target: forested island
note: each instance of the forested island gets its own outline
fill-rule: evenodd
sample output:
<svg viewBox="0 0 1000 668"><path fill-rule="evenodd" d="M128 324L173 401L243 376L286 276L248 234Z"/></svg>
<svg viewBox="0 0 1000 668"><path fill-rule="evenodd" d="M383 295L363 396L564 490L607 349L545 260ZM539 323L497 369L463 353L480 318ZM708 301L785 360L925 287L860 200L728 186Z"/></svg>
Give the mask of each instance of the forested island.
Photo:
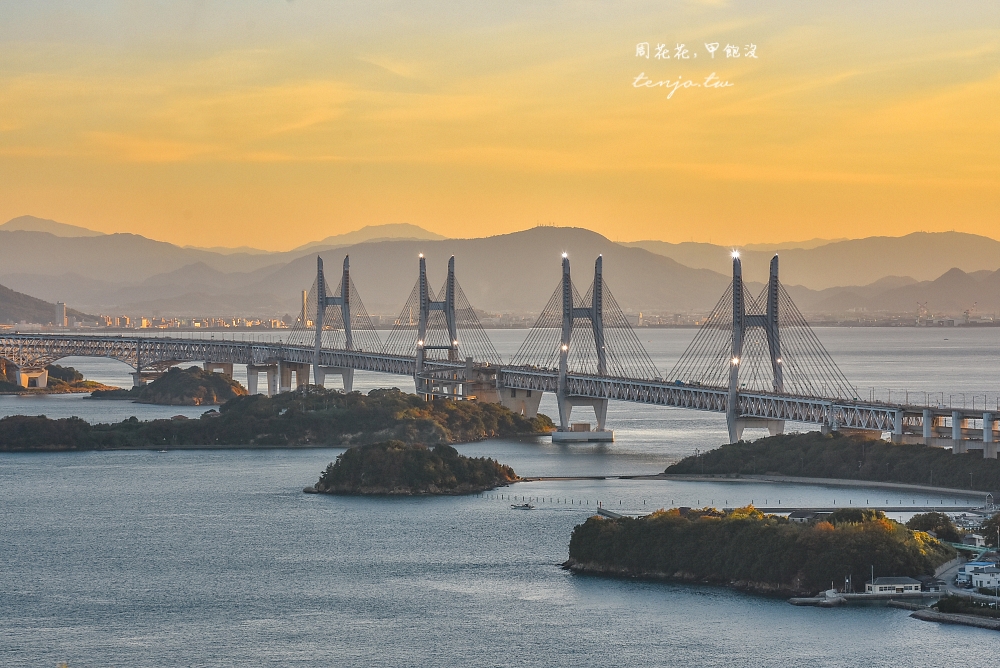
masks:
<svg viewBox="0 0 1000 668"><path fill-rule="evenodd" d="M512 468L488 458L472 458L461 455L451 446L442 444L431 448L418 444L406 444L399 440L349 448L327 467L314 487L306 488L305 492L353 495L387 495L470 494L505 485L519 480Z"/></svg>
<svg viewBox="0 0 1000 668"><path fill-rule="evenodd" d="M347 393L310 386L307 391L288 392L271 397L259 395L237 397L195 419L176 419L140 421L133 417L115 424L90 424L78 418L50 419L43 416L13 416L0 419L0 451L46 451L184 447L288 447L357 445L395 440L434 445L549 432L554 428L550 419L542 414L530 420L499 405L466 401L426 400L396 389L373 390L366 395L357 392Z"/></svg>
<svg viewBox="0 0 1000 668"><path fill-rule="evenodd" d="M683 459L664 470L668 474L705 474L734 476L764 474L873 481L935 486L997 493L1000 489L1000 460L983 458L981 450L955 455L949 450L925 445L902 445L833 433L826 435L816 432L765 437L757 441L723 445L719 448Z"/></svg>
<svg viewBox="0 0 1000 668"><path fill-rule="evenodd" d="M99 390L92 393L91 398L101 399L129 400L139 403L166 405L184 405L193 406L222 404L238 396L247 396L247 390L236 381L222 374L204 370L196 365L185 369L173 366L165 374L146 385L129 389L115 389Z"/></svg>
<svg viewBox="0 0 1000 668"><path fill-rule="evenodd" d="M924 532L910 530L875 510L843 509L834 512L827 521L805 524L794 523L781 516L765 515L751 506L725 513L714 509L661 511L639 518L606 519L594 516L573 529L566 568L583 573L719 584L763 594L790 596L812 595L834 584L842 585L848 576L859 590L872 573L912 577L932 574L937 566L957 556L955 550Z"/></svg>

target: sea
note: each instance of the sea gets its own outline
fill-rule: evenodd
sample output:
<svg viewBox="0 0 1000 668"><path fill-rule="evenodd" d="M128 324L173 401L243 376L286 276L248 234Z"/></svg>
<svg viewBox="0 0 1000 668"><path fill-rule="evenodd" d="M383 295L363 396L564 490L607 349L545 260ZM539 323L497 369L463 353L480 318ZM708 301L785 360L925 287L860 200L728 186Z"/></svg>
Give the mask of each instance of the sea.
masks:
<svg viewBox="0 0 1000 668"><path fill-rule="evenodd" d="M1000 653L1000 635L993 631L923 622L890 607L807 608L722 588L574 575L561 569L573 528L601 507L636 515L671 506L773 506L964 505L969 496L920 494L882 489L739 481L700 482L634 479L630 476L657 473L676 460L726 442L725 418L711 413L611 403L607 424L617 432L614 444L553 445L548 438L498 439L457 446L464 455L494 457L524 476L574 478L521 483L480 495L426 498L351 498L301 493L342 450L333 448L137 451L0 455L0 666L303 666L947 666ZM1000 388L1000 328L819 328L816 333L862 396L995 407ZM29 414L104 422L201 414L201 407L159 407L65 395L0 398L0 415ZM643 342L664 374L690 342L694 329L639 330ZM71 358L60 361L107 385L131 386L128 366L111 360ZM355 389L414 388L408 378L357 373ZM488 332L502 355L512 354L525 335L524 329ZM555 416L553 398L544 396L541 411ZM573 420L593 418L590 409L577 409ZM534 510L510 508L528 501Z"/></svg>

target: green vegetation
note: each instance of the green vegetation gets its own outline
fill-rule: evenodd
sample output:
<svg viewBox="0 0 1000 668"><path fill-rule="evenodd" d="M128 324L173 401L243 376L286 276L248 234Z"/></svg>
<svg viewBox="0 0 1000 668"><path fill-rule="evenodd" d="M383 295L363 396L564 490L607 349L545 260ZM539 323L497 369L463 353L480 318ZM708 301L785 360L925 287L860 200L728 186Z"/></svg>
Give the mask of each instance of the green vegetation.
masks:
<svg viewBox="0 0 1000 668"><path fill-rule="evenodd" d="M198 367L193 366L186 369L173 367L165 374L147 385L126 390L116 389L93 392L91 399L115 399L130 400L140 403L167 405L217 405L239 396L245 396L249 393L236 381L221 374L206 371Z"/></svg>
<svg viewBox="0 0 1000 668"><path fill-rule="evenodd" d="M724 513L711 508L696 511L662 510L641 518L604 519L594 516L574 529L570 543L567 567L577 571L636 577L651 577L726 584L757 592L789 595L814 593L850 577L855 584L867 581L873 566L876 574L910 577L933 573L935 567L955 557L955 550L923 532L913 532L873 510L850 509L835 512L829 520L805 525L791 522L786 518L762 514L752 506Z"/></svg>
<svg viewBox="0 0 1000 668"><path fill-rule="evenodd" d="M938 512L929 512L915 515L905 524L907 528L916 531L932 532L939 539L944 541L957 543L962 541L962 535L952 521L946 514Z"/></svg>
<svg viewBox="0 0 1000 668"><path fill-rule="evenodd" d="M992 618L1000 618L1000 610L987 603L978 602L959 596L949 595L942 598L932 606L942 613L963 614L973 615ZM992 595L994 591L990 590L986 593Z"/></svg>
<svg viewBox="0 0 1000 668"><path fill-rule="evenodd" d="M552 431L552 422L545 415L529 420L498 405L438 400L429 402L398 390L374 390L367 395L310 387L308 392L296 391L269 397L258 395L237 397L194 420L183 419L140 421L134 418L115 424L90 424L77 418L54 420L41 416L14 416L0 419L0 451L121 449L180 446L235 447L255 446L276 447L356 445L394 440L432 445Z"/></svg>
<svg viewBox="0 0 1000 668"><path fill-rule="evenodd" d="M517 477L512 469L491 459L464 457L449 445L438 445L432 448L421 445L405 444L398 440L349 448L329 465L314 488L305 490L333 494L467 494L479 492L516 481Z"/></svg>
<svg viewBox="0 0 1000 668"><path fill-rule="evenodd" d="M669 474L706 474L741 475L764 474L893 482L997 493L1000 488L1000 460L983 458L980 450L954 456L950 450L921 445L899 445L842 435L836 432L826 435L816 432L768 437L755 441L724 445L717 449L686 458L666 469Z"/></svg>

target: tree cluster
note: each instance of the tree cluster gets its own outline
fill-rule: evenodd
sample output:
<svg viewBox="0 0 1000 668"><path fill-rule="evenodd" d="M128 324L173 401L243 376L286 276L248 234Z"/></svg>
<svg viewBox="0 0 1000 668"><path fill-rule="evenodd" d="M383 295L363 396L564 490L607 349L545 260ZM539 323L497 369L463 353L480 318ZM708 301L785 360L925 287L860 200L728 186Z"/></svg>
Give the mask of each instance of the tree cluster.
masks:
<svg viewBox="0 0 1000 668"><path fill-rule="evenodd" d="M53 420L44 417L16 416L0 419L0 450L95 449L188 446L253 446L354 445L394 440L432 445L545 432L553 428L551 420L545 416L527 419L498 405L439 400L429 401L397 390L373 390L367 395L310 387L307 392L295 391L268 397L260 395L235 397L221 406L219 411L209 411L196 420L181 419L142 421L131 418L120 423L91 425L77 418Z"/></svg>
<svg viewBox="0 0 1000 668"><path fill-rule="evenodd" d="M641 518L604 519L594 516L574 529L570 543L570 560L586 569L638 576L654 576L720 583L742 582L753 588L784 593L810 593L844 583L847 577L860 590L874 568L875 576L915 576L933 573L936 566L956 556L955 550L923 532L914 532L888 519L880 511L853 509L835 512L828 521L806 524L794 523L783 517L762 514L751 506L726 513L713 510L682 513L678 510L660 511Z"/></svg>
<svg viewBox="0 0 1000 668"><path fill-rule="evenodd" d="M421 445L391 441L349 448L326 468L315 488L317 492L341 494L428 494L473 493L503 485L518 480L514 470L489 458L472 458L461 455L451 446L442 444L431 448Z"/></svg>
<svg viewBox="0 0 1000 668"><path fill-rule="evenodd" d="M954 456L950 450L924 445L900 445L834 433L827 435L815 432L767 437L757 441L723 445L717 449L686 458L666 469L666 473L743 475L764 474L849 479L917 484L996 493L1000 488L1000 460L983 458L981 451L976 450Z"/></svg>

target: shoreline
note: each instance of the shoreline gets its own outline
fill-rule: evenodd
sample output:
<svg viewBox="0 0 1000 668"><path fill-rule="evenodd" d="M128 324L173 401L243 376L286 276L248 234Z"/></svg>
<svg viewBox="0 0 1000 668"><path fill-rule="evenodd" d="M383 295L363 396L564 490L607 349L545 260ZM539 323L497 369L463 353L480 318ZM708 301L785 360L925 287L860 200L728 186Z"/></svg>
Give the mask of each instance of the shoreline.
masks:
<svg viewBox="0 0 1000 668"><path fill-rule="evenodd" d="M742 475L738 477L731 477L721 474L672 474L663 473L654 475L632 476L633 479L670 480L697 482L766 482L784 484L805 484L832 487L847 487L874 488L901 491L914 491L942 493L976 499L984 498L990 492L984 491L970 490L878 481L871 481L851 479L821 478L775 475Z"/></svg>

